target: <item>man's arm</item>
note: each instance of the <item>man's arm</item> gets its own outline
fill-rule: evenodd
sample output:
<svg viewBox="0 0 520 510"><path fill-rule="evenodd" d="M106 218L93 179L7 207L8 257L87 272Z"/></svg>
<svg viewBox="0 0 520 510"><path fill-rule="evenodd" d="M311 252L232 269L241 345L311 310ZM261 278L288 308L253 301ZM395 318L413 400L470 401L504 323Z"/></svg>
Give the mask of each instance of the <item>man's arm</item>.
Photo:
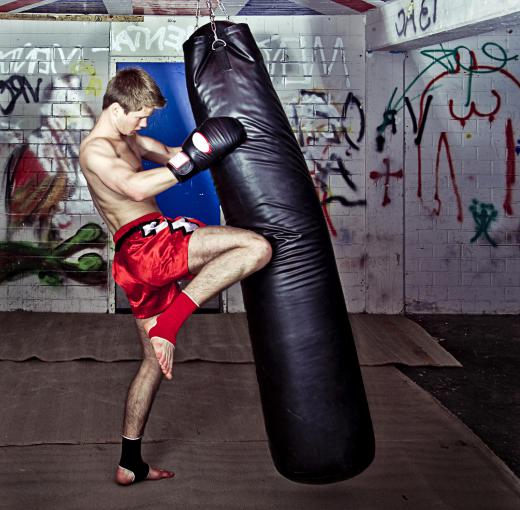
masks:
<svg viewBox="0 0 520 510"><path fill-rule="evenodd" d="M167 166L179 182L183 182L211 166L231 152L247 139L247 134L243 125L238 119L230 117L214 117L207 119L199 126L192 131L184 141L181 148L171 148L150 138L136 135L136 140L140 149L141 156Z"/></svg>
<svg viewBox="0 0 520 510"><path fill-rule="evenodd" d="M180 147L170 147L152 138L146 136L136 135L136 140L139 151L142 158L165 166L167 162L183 149Z"/></svg>
<svg viewBox="0 0 520 510"><path fill-rule="evenodd" d="M111 190L135 201L142 201L155 196L179 182L167 167L161 167L143 172L137 172L128 162L118 157L110 141L100 138L90 142L85 149L83 160L85 168L94 174ZM168 159L165 154L164 164Z"/></svg>

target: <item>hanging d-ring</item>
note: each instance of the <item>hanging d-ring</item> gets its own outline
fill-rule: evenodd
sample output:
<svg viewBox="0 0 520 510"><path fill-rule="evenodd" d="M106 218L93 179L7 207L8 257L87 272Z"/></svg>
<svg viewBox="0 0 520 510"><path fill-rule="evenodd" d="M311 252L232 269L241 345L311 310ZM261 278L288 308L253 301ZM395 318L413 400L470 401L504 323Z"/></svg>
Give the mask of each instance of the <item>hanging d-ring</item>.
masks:
<svg viewBox="0 0 520 510"><path fill-rule="evenodd" d="M212 44L212 50L217 50L215 49L226 47L227 45L227 43L223 40L219 38L218 38L214 40Z"/></svg>

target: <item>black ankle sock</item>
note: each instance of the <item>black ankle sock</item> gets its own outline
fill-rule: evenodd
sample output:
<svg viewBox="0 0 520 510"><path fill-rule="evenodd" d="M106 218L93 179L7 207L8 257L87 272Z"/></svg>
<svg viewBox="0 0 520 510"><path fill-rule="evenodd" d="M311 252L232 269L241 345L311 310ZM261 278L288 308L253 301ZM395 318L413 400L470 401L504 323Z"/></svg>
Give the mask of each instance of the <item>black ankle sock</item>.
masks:
<svg viewBox="0 0 520 510"><path fill-rule="evenodd" d="M142 460L141 453L141 438L131 439L124 436L122 438L122 449L121 458L119 464L122 467L134 473L135 477L134 482L137 482L143 480L147 477L149 470L149 466Z"/></svg>

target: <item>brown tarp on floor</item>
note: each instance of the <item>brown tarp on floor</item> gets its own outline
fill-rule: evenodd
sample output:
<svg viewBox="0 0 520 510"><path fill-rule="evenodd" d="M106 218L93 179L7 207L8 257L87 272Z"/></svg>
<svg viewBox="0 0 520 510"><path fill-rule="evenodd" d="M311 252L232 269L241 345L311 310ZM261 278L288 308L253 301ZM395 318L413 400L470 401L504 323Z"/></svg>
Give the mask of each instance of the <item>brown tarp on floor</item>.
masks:
<svg viewBox="0 0 520 510"><path fill-rule="evenodd" d="M102 361L138 360L142 358L134 322L130 315L86 314L54 314L18 312L0 312L0 322L2 329L0 335L0 360L19 361L35 358L44 361L67 361L81 359L91 359ZM350 317L361 364L371 366L400 363L410 366L461 366L458 362L446 351L420 326L403 316L392 316L353 314ZM220 362L253 362L245 314L196 314L184 325L178 337L177 362L192 360L202 360Z"/></svg>
<svg viewBox="0 0 520 510"><path fill-rule="evenodd" d="M138 362L100 363L92 361L83 361L59 363L42 363L35 360L21 363L0 362L0 387L11 389L0 395L0 408L4 411L0 416L0 446L57 443L69 444L119 442L125 395L131 380L139 366ZM174 368L174 378L171 382L164 379L152 410L152 414L146 433L146 440L187 439L207 442L265 440L265 436L254 368L254 364L223 364L199 362L177 364Z"/></svg>
<svg viewBox="0 0 520 510"><path fill-rule="evenodd" d="M174 509L379 510L407 509L422 510L516 510L520 503L520 483L472 432L443 408L429 395L391 366L363 369L378 441L376 459L366 472L350 481L322 487L293 484L274 472L265 439L258 438L257 412L251 417L247 416L257 401L247 402L242 416L244 429L237 433L238 423L231 423L228 433L222 426L237 410L241 396L231 405L220 400L211 403L199 389L190 400L175 401L175 392L168 388L156 404L157 413L150 419L164 423L169 420L173 429L159 432L177 438L145 443L143 451L152 463L177 470L176 479L121 488L111 482L111 476L119 451L119 444L49 445L18 447L0 447L0 508L14 510L32 508L40 510L55 509ZM115 421L104 416L107 406L92 406L79 414L93 414L88 427L98 429L98 434L113 437L117 432ZM84 370L77 375L88 377L85 386L104 383ZM195 415L205 416L204 431L188 421ZM116 399L105 385L99 390L99 402L105 394L108 402ZM27 417L35 428L46 419L31 414ZM195 362L190 368L203 372L213 365ZM187 428L181 431L173 423L184 415ZM62 405L59 416L64 417L71 409ZM247 367L227 365L230 372ZM79 425L76 438L86 430ZM49 435L49 428L43 427L41 435ZM184 371L189 365L177 366L178 372ZM234 400L229 393L224 398ZM64 392L67 381L63 376Z"/></svg>

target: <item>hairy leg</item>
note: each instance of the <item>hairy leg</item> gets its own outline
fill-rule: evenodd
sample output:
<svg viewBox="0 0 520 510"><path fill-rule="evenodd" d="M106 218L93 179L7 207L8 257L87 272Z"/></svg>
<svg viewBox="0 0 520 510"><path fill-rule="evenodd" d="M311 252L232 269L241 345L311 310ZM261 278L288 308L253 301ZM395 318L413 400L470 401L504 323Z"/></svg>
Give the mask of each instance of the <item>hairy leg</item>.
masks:
<svg viewBox="0 0 520 510"><path fill-rule="evenodd" d="M247 230L230 227L205 227L195 231L190 240L188 250L188 264L190 273L196 275L183 292L198 306L220 291L239 281L265 266L269 262L272 253L270 244L262 236ZM157 358L163 372L168 379L172 378L174 344L166 339L152 334L151 340ZM157 317L146 320L144 326L147 333L157 324ZM176 302L167 310L165 317L176 310Z"/></svg>
<svg viewBox="0 0 520 510"><path fill-rule="evenodd" d="M189 244L188 261L190 272L196 275L184 290L192 299L201 304L217 293L264 267L270 260L272 255L271 246L265 238L251 231L232 227L207 227L195 231Z"/></svg>
<svg viewBox="0 0 520 510"><path fill-rule="evenodd" d="M160 385L162 377L161 369L156 358L155 352L143 326L145 320L136 319L137 327L143 350L143 360L138 372L130 386L126 402L123 429L123 436L130 438L137 438L142 436L156 394ZM118 466L116 473L116 482L122 485L131 484L134 480L134 474L127 469ZM155 480L165 478L171 478L174 474L168 471L150 467L147 480Z"/></svg>
<svg viewBox="0 0 520 510"><path fill-rule="evenodd" d="M162 376L161 370L156 358L154 350L144 329L143 325L144 319L136 319L137 327L142 346L143 354L143 360L138 372L132 382L129 389L126 402L123 430L123 435L127 437L139 437L143 435L144 429L156 394L161 382Z"/></svg>

